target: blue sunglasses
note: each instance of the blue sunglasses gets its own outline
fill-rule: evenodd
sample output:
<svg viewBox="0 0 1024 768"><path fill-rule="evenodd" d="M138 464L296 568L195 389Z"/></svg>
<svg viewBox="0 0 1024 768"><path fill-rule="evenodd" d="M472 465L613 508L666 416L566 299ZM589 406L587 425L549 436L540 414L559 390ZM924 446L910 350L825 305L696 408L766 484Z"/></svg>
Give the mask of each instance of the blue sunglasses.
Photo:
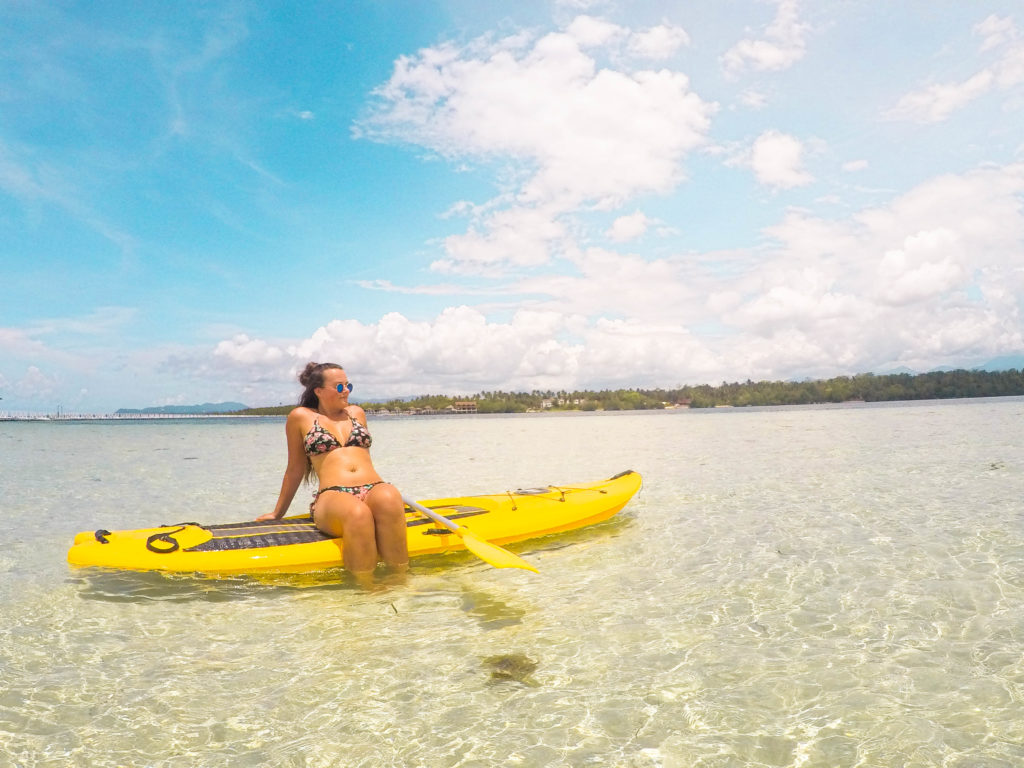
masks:
<svg viewBox="0 0 1024 768"><path fill-rule="evenodd" d="M350 381L345 383L339 383L336 388L338 393L341 393L345 391L351 392L353 389L353 385Z"/></svg>

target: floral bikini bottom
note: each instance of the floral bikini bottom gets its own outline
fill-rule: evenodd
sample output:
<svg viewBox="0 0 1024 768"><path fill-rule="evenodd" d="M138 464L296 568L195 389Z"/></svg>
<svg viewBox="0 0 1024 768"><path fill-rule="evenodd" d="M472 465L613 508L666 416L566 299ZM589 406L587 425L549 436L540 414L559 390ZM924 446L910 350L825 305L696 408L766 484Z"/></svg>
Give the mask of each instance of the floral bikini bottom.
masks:
<svg viewBox="0 0 1024 768"><path fill-rule="evenodd" d="M353 486L331 486L320 489L314 493L312 502L310 504L310 516L313 517L314 507L319 495L328 491L334 491L347 493L355 497L361 501L365 501L370 490L377 485L385 481L377 481L375 482Z"/></svg>

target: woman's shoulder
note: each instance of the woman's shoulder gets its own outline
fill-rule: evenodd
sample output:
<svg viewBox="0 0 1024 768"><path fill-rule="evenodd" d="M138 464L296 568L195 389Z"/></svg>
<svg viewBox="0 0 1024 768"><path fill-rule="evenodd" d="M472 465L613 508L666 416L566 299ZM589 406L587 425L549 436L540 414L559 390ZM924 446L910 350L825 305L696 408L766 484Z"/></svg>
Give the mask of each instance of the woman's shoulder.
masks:
<svg viewBox="0 0 1024 768"><path fill-rule="evenodd" d="M365 423L366 417L364 409L358 405L350 404L346 407L346 411L350 417Z"/></svg>
<svg viewBox="0 0 1024 768"><path fill-rule="evenodd" d="M299 406L291 410L287 417L287 423L300 425L311 424L318 414L311 409L303 406Z"/></svg>

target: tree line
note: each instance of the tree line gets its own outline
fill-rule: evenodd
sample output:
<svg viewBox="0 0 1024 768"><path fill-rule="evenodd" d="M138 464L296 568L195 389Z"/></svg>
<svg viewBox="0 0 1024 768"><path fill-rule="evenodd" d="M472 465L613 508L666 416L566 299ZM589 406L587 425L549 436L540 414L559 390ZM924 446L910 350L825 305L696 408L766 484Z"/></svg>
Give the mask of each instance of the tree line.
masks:
<svg viewBox="0 0 1024 768"><path fill-rule="evenodd" d="M912 374L907 373L879 375L869 373L814 381L752 381L681 387L673 389L568 390L520 392L485 391L473 396L426 395L377 403L362 403L364 408L394 412L449 412L456 402L475 401L478 413L520 413L545 410L649 410L682 405L697 408L816 404L861 401L869 402L1024 395L1024 369L993 372L960 370ZM265 408L254 408L236 412L245 415L282 415L288 413L294 405Z"/></svg>

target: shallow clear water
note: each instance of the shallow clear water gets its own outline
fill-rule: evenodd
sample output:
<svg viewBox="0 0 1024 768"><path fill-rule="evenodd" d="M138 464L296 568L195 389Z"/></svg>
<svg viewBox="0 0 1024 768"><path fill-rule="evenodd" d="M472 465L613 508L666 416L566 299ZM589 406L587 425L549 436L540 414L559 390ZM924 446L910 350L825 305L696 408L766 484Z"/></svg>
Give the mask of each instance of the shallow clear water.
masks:
<svg viewBox="0 0 1024 768"><path fill-rule="evenodd" d="M273 507L284 462L283 421L208 420L119 423L0 423L0 509L5 529L0 558L0 766L622 766L846 768L1020 766L1024 756L1024 399L1002 399L855 407L374 420L374 459L385 477L419 498L599 479L631 467L644 475L645 487L618 517L593 529L513 547L542 570L540 575L491 568L465 554L419 560L407 582L361 592L336 572L302 576L214 579L71 570L63 559L75 531L181 521L217 522L252 517ZM536 663L536 669L495 676L495 657Z"/></svg>

